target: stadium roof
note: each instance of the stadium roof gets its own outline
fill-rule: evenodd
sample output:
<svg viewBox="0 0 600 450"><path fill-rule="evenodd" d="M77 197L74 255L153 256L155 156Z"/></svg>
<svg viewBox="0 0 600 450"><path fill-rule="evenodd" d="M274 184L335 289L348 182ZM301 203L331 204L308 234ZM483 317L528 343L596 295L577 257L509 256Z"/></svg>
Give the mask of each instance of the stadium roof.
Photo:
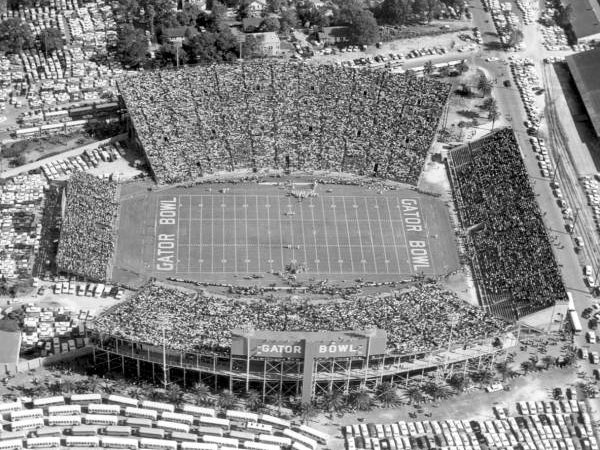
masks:
<svg viewBox="0 0 600 450"><path fill-rule="evenodd" d="M571 55L566 58L568 65L595 131L598 136L600 136L600 77L597 76L600 71L600 48L588 51Z"/></svg>
<svg viewBox="0 0 600 450"><path fill-rule="evenodd" d="M579 0L575 1L569 0L562 0L563 6L570 4L572 7L572 11L570 21L574 34L578 41L581 39L595 35L600 35L600 5L599 0Z"/></svg>

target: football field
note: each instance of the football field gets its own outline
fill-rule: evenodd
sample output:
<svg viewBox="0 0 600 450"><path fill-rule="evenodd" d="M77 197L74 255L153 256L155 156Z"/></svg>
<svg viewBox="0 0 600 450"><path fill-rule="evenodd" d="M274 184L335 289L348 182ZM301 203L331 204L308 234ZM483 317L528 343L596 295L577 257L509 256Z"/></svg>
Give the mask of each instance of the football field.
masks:
<svg viewBox="0 0 600 450"><path fill-rule="evenodd" d="M272 185L249 184L245 185L234 184L228 187L176 189L155 193L123 202L115 268L121 267L159 277L174 276L189 279L225 279L239 275L269 274L291 270L301 275L318 279L348 277L384 280L396 278L401 275L434 274L446 273L459 265L445 206L437 199L411 191L392 191L381 194L351 186L318 187L315 196L299 200L280 187ZM127 229L131 229L130 216L142 205L139 214L143 219L142 233L128 236ZM137 268L132 256L137 254L145 266ZM125 252L129 257L119 258Z"/></svg>

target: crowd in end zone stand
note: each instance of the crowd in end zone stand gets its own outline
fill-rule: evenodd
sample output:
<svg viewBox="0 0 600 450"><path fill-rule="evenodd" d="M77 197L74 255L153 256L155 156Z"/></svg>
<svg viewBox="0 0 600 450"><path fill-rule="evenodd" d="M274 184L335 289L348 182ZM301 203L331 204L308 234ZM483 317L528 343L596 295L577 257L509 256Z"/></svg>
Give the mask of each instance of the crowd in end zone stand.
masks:
<svg viewBox="0 0 600 450"><path fill-rule="evenodd" d="M71 176L67 185L65 215L61 231L57 256L57 265L61 270L91 279L101 281L106 279L107 268L113 255L115 243L115 223L118 212L118 186L115 182L99 178L83 172L77 172Z"/></svg>
<svg viewBox="0 0 600 450"><path fill-rule="evenodd" d="M188 67L181 70L145 72L119 81L119 88L157 180L166 183L188 181L215 171L242 168L276 167L297 170L327 169L378 176L404 182L416 183L450 90L450 85L431 79L390 73L293 63L249 63L244 64Z"/></svg>
<svg viewBox="0 0 600 450"><path fill-rule="evenodd" d="M452 153L450 160L455 174L455 193L457 197L462 224L465 229L474 227L470 234L473 249L476 255L481 272L480 284L493 304L492 310L506 317L513 318L522 316L550 306L556 302L567 299L561 277L528 176L527 171L522 160L516 139L511 129L503 129L469 146Z"/></svg>
<svg viewBox="0 0 600 450"><path fill-rule="evenodd" d="M427 284L395 295L371 296L358 296L352 300L324 303L248 301L209 296L158 284L149 284L138 291L134 296L98 318L93 327L99 332L159 346L163 344L163 326L168 326L169 348L181 351L200 351L227 352L231 345L231 329L251 327L258 330L323 332L330 331L363 330L374 327L387 330L389 348L406 354L446 347L450 341L460 345L480 338L491 337L505 331L506 323L492 317L481 309L468 305L454 294L435 284Z"/></svg>

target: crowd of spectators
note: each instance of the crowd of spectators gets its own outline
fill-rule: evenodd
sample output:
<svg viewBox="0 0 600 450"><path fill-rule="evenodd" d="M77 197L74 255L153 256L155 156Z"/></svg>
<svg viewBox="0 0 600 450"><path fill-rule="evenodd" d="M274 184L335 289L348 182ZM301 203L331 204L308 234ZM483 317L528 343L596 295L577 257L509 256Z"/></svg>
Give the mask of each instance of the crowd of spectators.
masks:
<svg viewBox="0 0 600 450"><path fill-rule="evenodd" d="M512 129L506 127L483 139L453 151L449 156L450 172L453 176L453 186L463 227L470 230L470 239L481 273L479 284L486 296L509 298L502 315L516 318L543 309L566 299L566 293L536 199Z"/></svg>
<svg viewBox="0 0 600 450"><path fill-rule="evenodd" d="M84 172L77 172L72 175L67 184L64 214L57 255L57 265L60 270L100 282L106 280L115 245L115 227L118 211L118 187L115 182L93 176Z"/></svg>
<svg viewBox="0 0 600 450"><path fill-rule="evenodd" d="M376 71L347 69L340 67L262 61L240 64L187 67L180 70L143 72L119 81L119 88L157 181L167 183L190 181L205 174L226 170L273 167L295 170L321 169L370 175L411 183L416 183L450 90L450 85L431 79Z"/></svg>
<svg viewBox="0 0 600 450"><path fill-rule="evenodd" d="M326 302L247 300L239 300L196 293L159 284L147 284L132 297L99 317L93 326L98 332L155 345L163 344L162 330L166 327L169 347L179 351L204 351L227 352L231 344L231 330L236 328L278 331L303 331L312 332L362 330L374 327L387 330L389 348L402 353L424 351L446 346L450 340L456 343L465 343L478 338L490 337L504 331L505 324L479 308L468 305L452 293L432 282L395 294L359 297L349 301L341 300Z"/></svg>

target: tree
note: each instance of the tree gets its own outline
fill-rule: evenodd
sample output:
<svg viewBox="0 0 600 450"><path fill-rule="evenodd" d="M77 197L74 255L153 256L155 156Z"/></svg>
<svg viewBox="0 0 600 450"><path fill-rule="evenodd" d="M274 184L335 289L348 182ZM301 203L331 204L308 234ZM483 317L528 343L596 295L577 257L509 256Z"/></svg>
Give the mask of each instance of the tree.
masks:
<svg viewBox="0 0 600 450"><path fill-rule="evenodd" d="M118 54L119 58L124 65L132 68L136 68L142 65L146 60L148 49L148 40L143 30L135 28L129 24L123 24L119 30L119 35Z"/></svg>
<svg viewBox="0 0 600 450"><path fill-rule="evenodd" d="M448 381L449 384L455 389L459 392L462 392L468 384L468 380L463 373L457 372L452 375Z"/></svg>
<svg viewBox="0 0 600 450"><path fill-rule="evenodd" d="M224 20L226 19L227 11L227 7L220 2L216 0L214 0L212 4L211 11L211 15L213 16L213 20L217 29L221 29L223 25Z"/></svg>
<svg viewBox="0 0 600 450"><path fill-rule="evenodd" d="M348 37L351 44L360 45L367 45L375 43L379 40L379 29L376 21L372 13L367 10L359 9L361 10L353 10L348 12Z"/></svg>
<svg viewBox="0 0 600 450"><path fill-rule="evenodd" d="M446 399L452 396L454 393L453 389L443 380L433 379L429 379L423 386L423 392L428 395L434 400L442 399Z"/></svg>
<svg viewBox="0 0 600 450"><path fill-rule="evenodd" d="M477 89L482 93L482 97L491 94L492 90L492 84L491 82L485 74L481 74L478 81L477 85Z"/></svg>
<svg viewBox="0 0 600 450"><path fill-rule="evenodd" d="M525 374L526 374L535 369L535 364L531 361L528 360L521 363L521 368Z"/></svg>
<svg viewBox="0 0 600 450"><path fill-rule="evenodd" d="M494 377L494 373L488 369L484 368L476 371L470 374L471 379L475 382L478 382L482 384L488 384L492 381Z"/></svg>
<svg viewBox="0 0 600 450"><path fill-rule="evenodd" d="M166 393L166 397L169 403L173 404L175 407L179 407L182 404L184 392L178 384L173 383L168 386Z"/></svg>
<svg viewBox="0 0 600 450"><path fill-rule="evenodd" d="M192 391L195 397L196 404L200 405L213 404L213 399L210 389L203 382L198 382L193 385Z"/></svg>
<svg viewBox="0 0 600 450"><path fill-rule="evenodd" d="M461 73L467 72L469 69L469 67L464 59L457 65L457 70Z"/></svg>
<svg viewBox="0 0 600 450"><path fill-rule="evenodd" d="M298 17L294 8L288 8L281 12L279 22L280 20L280 30L283 32L287 32L294 28L298 27Z"/></svg>
<svg viewBox="0 0 600 450"><path fill-rule="evenodd" d="M394 25L405 25L409 19L412 6L412 0L384 0L381 4L377 11L377 18L383 23Z"/></svg>
<svg viewBox="0 0 600 450"><path fill-rule="evenodd" d="M223 390L219 395L218 400L218 404L221 409L226 410L230 409L236 405L237 401L237 400L235 396L232 392L228 390Z"/></svg>
<svg viewBox="0 0 600 450"><path fill-rule="evenodd" d="M378 385L376 389L376 398L386 407L396 404L399 400L396 391L396 387L393 383L385 382Z"/></svg>
<svg viewBox="0 0 600 450"><path fill-rule="evenodd" d="M499 118L500 114L499 110L496 104L493 104L488 113L488 119L492 121L492 130L494 129L495 121Z"/></svg>
<svg viewBox="0 0 600 450"><path fill-rule="evenodd" d="M175 45L170 43L166 43L161 46L156 54L156 59L158 63L162 66L168 66L170 65L177 66L178 64L182 65L188 62L189 58L187 53L180 45L178 49Z"/></svg>
<svg viewBox="0 0 600 450"><path fill-rule="evenodd" d="M281 0L267 0L267 12L270 13L279 13L281 10L283 5L283 1Z"/></svg>
<svg viewBox="0 0 600 450"><path fill-rule="evenodd" d="M229 29L226 28L218 32L208 32L200 33L190 39L185 41L183 47L189 57L190 63L206 63L227 61L231 61L237 58L238 45L235 38Z"/></svg>
<svg viewBox="0 0 600 450"><path fill-rule="evenodd" d="M198 18L201 12L198 6L194 4L188 4L185 4L182 10L177 12L176 17L177 22L182 26L195 26Z"/></svg>
<svg viewBox="0 0 600 450"><path fill-rule="evenodd" d="M254 412L258 411L262 408L263 404L262 398L258 391L254 390L249 390L246 395L246 404L249 410Z"/></svg>
<svg viewBox="0 0 600 450"><path fill-rule="evenodd" d="M434 68L431 60L427 60L429 61L426 61L423 67L424 74L427 75L431 75L431 72L432 74Z"/></svg>
<svg viewBox="0 0 600 450"><path fill-rule="evenodd" d="M372 400L371 396L367 390L363 388L357 390L350 395L350 404L355 408L360 411L367 411L371 410L372 406Z"/></svg>
<svg viewBox="0 0 600 450"><path fill-rule="evenodd" d="M344 399L342 394L338 391L333 390L329 390L321 399L323 408L333 417L333 412L340 412L344 405Z"/></svg>
<svg viewBox="0 0 600 450"><path fill-rule="evenodd" d="M573 7L571 3L569 3L562 8L559 13L558 19L558 23L561 27L566 28L570 27L571 19L573 11Z"/></svg>
<svg viewBox="0 0 600 450"><path fill-rule="evenodd" d="M20 53L22 50L32 48L34 44L34 40L29 28L26 23L17 18L10 18L0 22L0 50L9 53Z"/></svg>
<svg viewBox="0 0 600 450"><path fill-rule="evenodd" d="M313 404L309 402L305 402L300 405L300 415L304 424L305 424L309 423L311 418L312 418L317 415L317 410Z"/></svg>
<svg viewBox="0 0 600 450"><path fill-rule="evenodd" d="M550 355L547 355L542 358L542 361L546 369L547 369L551 366L556 364L556 359L555 357Z"/></svg>
<svg viewBox="0 0 600 450"><path fill-rule="evenodd" d="M486 111L489 111L495 108L497 108L497 101L493 97L489 97L485 99L482 105L482 109Z"/></svg>
<svg viewBox="0 0 600 450"><path fill-rule="evenodd" d="M524 34L521 30L517 28L513 28L510 32L509 37L507 41L507 47L516 47L522 42L524 38Z"/></svg>
<svg viewBox="0 0 600 450"><path fill-rule="evenodd" d="M280 30L280 22L278 18L276 17L268 17L264 19L263 20L262 22L259 26L259 30L262 32L276 32Z"/></svg>
<svg viewBox="0 0 600 450"><path fill-rule="evenodd" d="M420 386L414 384L409 386L405 389L405 393L410 403L415 404L419 404L425 400L425 397L422 390Z"/></svg>
<svg viewBox="0 0 600 450"><path fill-rule="evenodd" d="M301 26L311 26L324 27L329 26L329 18L323 12L323 10L317 7L310 2L302 2L296 6L297 15L300 21Z"/></svg>
<svg viewBox="0 0 600 450"><path fill-rule="evenodd" d="M57 50L62 49L64 44L63 39L62 33L59 29L55 28L47 28L40 33L40 43L42 48L46 54L53 51Z"/></svg>

